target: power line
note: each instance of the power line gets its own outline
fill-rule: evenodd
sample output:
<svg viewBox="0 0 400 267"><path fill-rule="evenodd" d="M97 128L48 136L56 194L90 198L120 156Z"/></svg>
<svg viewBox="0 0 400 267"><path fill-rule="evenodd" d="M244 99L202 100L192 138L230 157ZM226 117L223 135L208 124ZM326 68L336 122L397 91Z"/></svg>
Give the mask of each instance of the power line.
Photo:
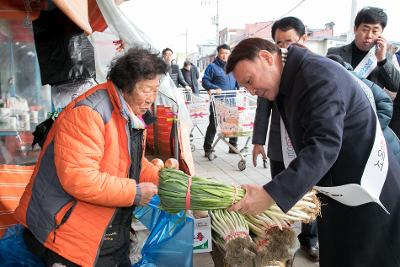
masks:
<svg viewBox="0 0 400 267"><path fill-rule="evenodd" d="M297 8L303 3L307 0L302 0L291 9L287 12L282 15L277 19L270 22L270 23L263 27L252 33L252 35L266 28L267 28L272 25L275 21L280 19L287 15L293 11Z"/></svg>
<svg viewBox="0 0 400 267"><path fill-rule="evenodd" d="M297 8L303 3L307 0L302 0L287 12L280 16L279 18L272 21L270 23L263 27L259 29L254 32L247 35L248 36L254 35L256 33L270 26L277 20L282 18L286 15L290 13ZM246 34L242 34L242 35L236 38L235 37L235 41L239 41L242 40L242 37L246 37Z"/></svg>

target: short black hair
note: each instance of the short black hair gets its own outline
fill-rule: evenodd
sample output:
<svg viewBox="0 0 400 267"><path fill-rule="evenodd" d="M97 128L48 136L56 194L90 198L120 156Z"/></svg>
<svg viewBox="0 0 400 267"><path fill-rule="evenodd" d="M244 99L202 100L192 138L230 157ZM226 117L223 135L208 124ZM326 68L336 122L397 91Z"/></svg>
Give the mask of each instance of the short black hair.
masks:
<svg viewBox="0 0 400 267"><path fill-rule="evenodd" d="M217 51L218 53L221 49L230 50L231 50L230 46L226 44L222 44L217 47Z"/></svg>
<svg viewBox="0 0 400 267"><path fill-rule="evenodd" d="M107 75L107 79L112 81L121 91L128 94L132 92L137 82L146 79L153 79L156 75L165 74L167 71L167 65L160 57L158 52L154 52L150 49L146 49L139 46L131 48L123 55L114 59L111 64Z"/></svg>
<svg viewBox="0 0 400 267"><path fill-rule="evenodd" d="M185 61L184 63L184 67L191 66L191 62L189 61Z"/></svg>
<svg viewBox="0 0 400 267"><path fill-rule="evenodd" d="M383 9L374 7L365 7L359 11L356 16L355 21L354 23L356 28L362 23L371 24L380 24L383 30L386 27L387 23L387 16Z"/></svg>
<svg viewBox="0 0 400 267"><path fill-rule="evenodd" d="M283 31L287 31L293 29L295 30L299 37L303 36L306 32L305 26L303 22L299 19L291 16L292 17L285 17L281 19L274 22L271 29L271 35L274 40L275 40L275 34L278 28L279 29Z"/></svg>
<svg viewBox="0 0 400 267"><path fill-rule="evenodd" d="M163 55L168 51L170 51L173 55L173 50L169 48L166 48L162 50L162 55Z"/></svg>
<svg viewBox="0 0 400 267"><path fill-rule="evenodd" d="M259 50L266 50L271 53L280 53L280 49L276 45L269 41L261 38L249 38L243 40L237 44L230 55L225 68L227 73L232 72L239 61L244 60L253 60L258 54Z"/></svg>

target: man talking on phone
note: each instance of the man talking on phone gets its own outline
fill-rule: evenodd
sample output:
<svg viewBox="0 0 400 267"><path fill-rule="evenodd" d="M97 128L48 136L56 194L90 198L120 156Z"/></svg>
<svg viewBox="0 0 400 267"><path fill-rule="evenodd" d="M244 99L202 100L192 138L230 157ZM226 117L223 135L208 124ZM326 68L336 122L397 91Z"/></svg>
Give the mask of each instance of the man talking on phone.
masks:
<svg viewBox="0 0 400 267"><path fill-rule="evenodd" d="M341 56L347 62L351 64L356 73L363 78L366 78L382 87L387 89L393 92L397 92L400 86L400 74L392 63L391 56L387 52L387 42L382 33L387 24L387 16L383 9L374 7L365 7L360 10L356 16L354 24L354 31L355 37L353 42L347 45L328 49L327 55L333 54Z"/></svg>
<svg viewBox="0 0 400 267"><path fill-rule="evenodd" d="M397 92L400 87L400 74L392 62L391 55L387 51L387 42L382 33L387 24L387 16L383 9L374 7L365 7L357 13L354 24L354 31L355 37L353 42L347 45L335 48L328 49L327 55L339 55L345 61L351 65L360 78L365 78L375 83L381 87L393 92ZM389 126L400 139L400 93L396 97L393 101L393 112L391 121Z"/></svg>

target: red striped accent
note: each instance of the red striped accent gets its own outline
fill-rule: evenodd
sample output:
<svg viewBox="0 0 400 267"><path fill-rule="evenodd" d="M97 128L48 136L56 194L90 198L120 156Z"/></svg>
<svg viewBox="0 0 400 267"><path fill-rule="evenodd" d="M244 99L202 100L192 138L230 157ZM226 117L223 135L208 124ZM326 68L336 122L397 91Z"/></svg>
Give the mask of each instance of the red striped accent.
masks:
<svg viewBox="0 0 400 267"><path fill-rule="evenodd" d="M34 166L3 165L0 165L0 237L3 235L7 228L17 223L14 217L14 212L19 203L21 197L24 191L27 184L28 184L34 170Z"/></svg>

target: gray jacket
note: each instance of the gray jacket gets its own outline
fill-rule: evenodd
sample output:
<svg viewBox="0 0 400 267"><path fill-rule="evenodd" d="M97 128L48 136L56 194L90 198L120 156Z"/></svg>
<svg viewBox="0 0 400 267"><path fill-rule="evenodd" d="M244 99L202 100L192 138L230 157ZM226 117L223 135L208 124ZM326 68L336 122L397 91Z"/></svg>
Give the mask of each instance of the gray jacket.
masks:
<svg viewBox="0 0 400 267"><path fill-rule="evenodd" d="M269 158L275 161L283 161L280 132L280 116L279 112L275 103L261 97L258 97L257 102L257 106L254 124L252 142L254 144L259 144L264 145L265 143L268 129L270 116L271 114L271 123L270 127L267 154Z"/></svg>
<svg viewBox="0 0 400 267"><path fill-rule="evenodd" d="M379 85L380 87L385 88L393 92L397 92L400 87L400 73L393 64L391 60L391 55L387 54L387 59L385 63L381 66L377 66L367 78L369 80ZM341 56L345 62L352 63L352 43L344 46L338 47L333 47L328 49L327 55L333 54ZM354 68L357 66L351 66Z"/></svg>

